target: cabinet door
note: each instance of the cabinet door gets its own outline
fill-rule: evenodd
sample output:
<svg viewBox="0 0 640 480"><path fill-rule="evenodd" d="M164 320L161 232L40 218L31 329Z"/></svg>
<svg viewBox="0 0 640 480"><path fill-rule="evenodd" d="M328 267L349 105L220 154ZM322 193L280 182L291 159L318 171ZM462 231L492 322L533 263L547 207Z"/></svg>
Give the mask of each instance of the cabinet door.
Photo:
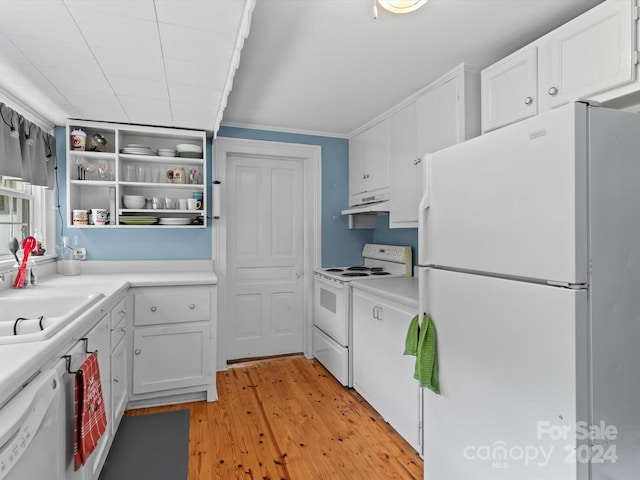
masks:
<svg viewBox="0 0 640 480"><path fill-rule="evenodd" d="M120 341L111 354L111 396L112 414L111 421L112 431L114 436L126 407L128 401L129 357L129 342L130 334L126 334Z"/></svg>
<svg viewBox="0 0 640 480"><path fill-rule="evenodd" d="M383 416L386 421L419 452L421 443L420 414L421 405L420 400L421 393L418 382L413 378L416 357L403 355L406 335L410 321L415 314L411 308L353 289L353 336L354 388Z"/></svg>
<svg viewBox="0 0 640 480"><path fill-rule="evenodd" d="M389 119L386 119L368 129L365 136L365 152L367 169L366 176L366 188L367 192L376 193L384 189L388 189L390 184L389 177Z"/></svg>
<svg viewBox="0 0 640 480"><path fill-rule="evenodd" d="M517 121L533 116L538 113L537 88L537 47L531 47L520 51L485 69L481 73L481 107L482 131L486 132Z"/></svg>
<svg viewBox="0 0 640 480"><path fill-rule="evenodd" d="M413 102L393 115L390 119L390 140L389 144L390 158L390 203L389 224L390 228L417 227L417 212L419 197L422 190L422 179L421 160L418 156L417 149L417 114L416 103Z"/></svg>
<svg viewBox="0 0 640 480"><path fill-rule="evenodd" d="M153 392L208 384L209 370L208 365L210 328L208 323L186 324L136 328L134 333L133 356L133 394Z"/></svg>
<svg viewBox="0 0 640 480"><path fill-rule="evenodd" d="M101 438L96 448L87 461L85 468L89 473L89 478L97 478L97 477L108 452L108 446L112 435L111 424L112 412L111 393L111 351L110 344L111 338L110 319L110 315L105 315L99 323L86 335L88 351L97 351L101 384L107 419L107 429L105 433Z"/></svg>
<svg viewBox="0 0 640 480"><path fill-rule="evenodd" d="M365 140L364 136L365 132L350 138L349 147L349 194L350 198L349 203L350 206L359 203L360 194L366 190L366 183L365 176L366 172L365 153Z"/></svg>
<svg viewBox="0 0 640 480"><path fill-rule="evenodd" d="M541 85L541 95L550 95L551 105L555 106L631 82L635 77L634 46L635 30L634 1L609 1L603 3L560 28L550 38L550 58L548 64L540 64L549 70L550 85Z"/></svg>

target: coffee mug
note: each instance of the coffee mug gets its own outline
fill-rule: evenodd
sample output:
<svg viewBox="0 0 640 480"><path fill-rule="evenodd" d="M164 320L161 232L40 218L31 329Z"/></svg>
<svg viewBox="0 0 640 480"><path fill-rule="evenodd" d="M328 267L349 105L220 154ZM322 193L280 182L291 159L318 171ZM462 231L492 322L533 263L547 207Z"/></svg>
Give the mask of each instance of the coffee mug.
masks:
<svg viewBox="0 0 640 480"><path fill-rule="evenodd" d="M200 209L202 205L201 201L198 200L193 198L189 198L191 199L186 199L187 201L187 208L190 210L198 210Z"/></svg>
<svg viewBox="0 0 640 480"><path fill-rule="evenodd" d="M73 210L72 213L72 224L75 225L87 225L88 223L88 211L86 210Z"/></svg>
<svg viewBox="0 0 640 480"><path fill-rule="evenodd" d="M179 198L178 200L177 198L177 208L180 210L186 210L187 208L187 199L183 198Z"/></svg>
<svg viewBox="0 0 640 480"><path fill-rule="evenodd" d="M108 218L109 212L107 209L99 208L92 208L91 211L93 221L94 225L106 225L108 222Z"/></svg>
<svg viewBox="0 0 640 480"><path fill-rule="evenodd" d="M186 173L184 168L180 167L181 168L176 168L172 170L167 170L167 177L171 183L180 184L186 184Z"/></svg>

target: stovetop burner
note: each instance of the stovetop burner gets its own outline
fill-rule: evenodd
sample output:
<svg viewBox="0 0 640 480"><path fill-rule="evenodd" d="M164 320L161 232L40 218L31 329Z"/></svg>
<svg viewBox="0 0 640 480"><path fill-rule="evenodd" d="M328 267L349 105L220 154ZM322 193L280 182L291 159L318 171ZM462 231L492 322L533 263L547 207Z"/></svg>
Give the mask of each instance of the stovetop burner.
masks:
<svg viewBox="0 0 640 480"><path fill-rule="evenodd" d="M390 275L390 272L380 271L372 271L371 274L373 276L379 276Z"/></svg>
<svg viewBox="0 0 640 480"><path fill-rule="evenodd" d="M342 272L345 270L341 268L328 268L324 271L329 272Z"/></svg>
<svg viewBox="0 0 640 480"><path fill-rule="evenodd" d="M369 271L370 269L369 267L361 266L351 266L346 268L348 269L346 270L355 271Z"/></svg>
<svg viewBox="0 0 640 480"><path fill-rule="evenodd" d="M356 272L344 272L346 273L342 273L341 276L346 277L366 277L370 275L368 273Z"/></svg>

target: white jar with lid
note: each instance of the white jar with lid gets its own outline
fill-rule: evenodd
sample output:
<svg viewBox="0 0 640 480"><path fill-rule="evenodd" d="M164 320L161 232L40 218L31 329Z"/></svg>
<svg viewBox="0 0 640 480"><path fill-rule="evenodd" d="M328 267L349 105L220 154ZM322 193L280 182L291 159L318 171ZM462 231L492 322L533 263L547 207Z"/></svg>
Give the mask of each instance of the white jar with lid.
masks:
<svg viewBox="0 0 640 480"><path fill-rule="evenodd" d="M73 129L70 136L71 144L71 149L74 150L83 151L85 150L87 134L83 130L79 129Z"/></svg>

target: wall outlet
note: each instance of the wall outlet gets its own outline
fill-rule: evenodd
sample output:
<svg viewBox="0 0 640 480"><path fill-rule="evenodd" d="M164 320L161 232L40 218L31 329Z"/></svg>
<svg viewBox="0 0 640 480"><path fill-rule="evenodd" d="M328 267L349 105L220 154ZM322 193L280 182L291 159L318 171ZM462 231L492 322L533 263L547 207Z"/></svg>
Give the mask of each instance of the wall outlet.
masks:
<svg viewBox="0 0 640 480"><path fill-rule="evenodd" d="M86 249L82 247L75 247L73 250L73 258L76 260L86 260Z"/></svg>

